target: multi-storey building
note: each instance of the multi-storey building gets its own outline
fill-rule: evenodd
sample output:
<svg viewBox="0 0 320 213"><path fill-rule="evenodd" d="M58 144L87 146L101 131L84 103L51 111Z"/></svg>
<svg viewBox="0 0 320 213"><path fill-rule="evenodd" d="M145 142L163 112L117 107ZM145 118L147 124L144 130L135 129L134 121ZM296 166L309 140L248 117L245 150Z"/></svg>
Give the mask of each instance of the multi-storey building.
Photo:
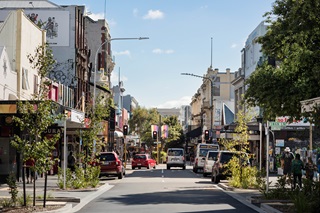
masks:
<svg viewBox="0 0 320 213"><path fill-rule="evenodd" d="M192 120L191 124L193 128L188 131L187 135L187 139L189 138L192 143L196 143L200 141L204 141L203 134L202 134L205 130L209 130L211 139L214 143L219 136L222 126L233 122L233 119L229 119L230 117L229 113L233 114L234 110L234 91L233 86L231 83L234 79L234 74L228 69L224 72L219 72L218 68L213 70L210 66L207 71L207 72L203 77L203 82L195 95L193 96L191 104L192 114Z"/></svg>

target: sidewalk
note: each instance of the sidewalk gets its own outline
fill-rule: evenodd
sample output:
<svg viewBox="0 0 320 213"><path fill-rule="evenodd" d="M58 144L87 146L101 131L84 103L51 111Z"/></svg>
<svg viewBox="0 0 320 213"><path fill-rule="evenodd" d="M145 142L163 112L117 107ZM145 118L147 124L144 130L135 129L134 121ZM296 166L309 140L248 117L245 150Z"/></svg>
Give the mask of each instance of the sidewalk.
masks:
<svg viewBox="0 0 320 213"><path fill-rule="evenodd" d="M108 190L114 186L109 185L107 180L100 181L101 185L98 189L80 190L62 190L58 188L57 183L57 175L48 175L47 188L47 205L61 204L66 206L54 211L49 211L52 213L68 213L75 212L79 210L92 200ZM257 190L236 189L228 187L227 181L223 181L217 185L224 190L228 194L239 201L248 206L252 208L258 212L267 212L250 202L250 198L255 195L261 195L261 193ZM43 197L44 187L44 178L39 178L36 182L36 196ZM2 184L0 187L0 197L10 197L10 196L7 184ZM33 194L33 184L26 184L26 188L27 194ZM270 189L277 181L277 175L270 175L269 182L272 182ZM18 182L18 187L19 193L23 193L22 186L22 182ZM131 167L130 165L127 165L127 169ZM126 171L131 171L130 168ZM54 197L56 199L49 199Z"/></svg>

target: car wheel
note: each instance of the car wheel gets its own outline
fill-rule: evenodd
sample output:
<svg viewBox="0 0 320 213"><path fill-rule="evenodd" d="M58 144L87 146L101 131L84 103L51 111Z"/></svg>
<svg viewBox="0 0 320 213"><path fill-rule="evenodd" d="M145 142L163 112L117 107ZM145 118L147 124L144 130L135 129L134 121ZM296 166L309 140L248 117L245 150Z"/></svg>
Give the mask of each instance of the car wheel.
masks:
<svg viewBox="0 0 320 213"><path fill-rule="evenodd" d="M132 167L132 170L136 169L134 168L136 167Z"/></svg>
<svg viewBox="0 0 320 213"><path fill-rule="evenodd" d="M148 163L147 168L148 169L150 169L150 165Z"/></svg>
<svg viewBox="0 0 320 213"><path fill-rule="evenodd" d="M141 169L141 167L138 167L138 169Z"/></svg>
<svg viewBox="0 0 320 213"><path fill-rule="evenodd" d="M122 179L123 177L123 173L121 171L118 175L118 179Z"/></svg>
<svg viewBox="0 0 320 213"><path fill-rule="evenodd" d="M203 173L203 177L207 177L207 173Z"/></svg>
<svg viewBox="0 0 320 213"><path fill-rule="evenodd" d="M156 165L154 165L153 169L156 169Z"/></svg>
<svg viewBox="0 0 320 213"><path fill-rule="evenodd" d="M167 170L170 170L170 166L167 166Z"/></svg>
<svg viewBox="0 0 320 213"><path fill-rule="evenodd" d="M186 166L183 166L183 170L187 169L186 168Z"/></svg>
<svg viewBox="0 0 320 213"><path fill-rule="evenodd" d="M194 168L193 167L193 171L195 174L197 170Z"/></svg>

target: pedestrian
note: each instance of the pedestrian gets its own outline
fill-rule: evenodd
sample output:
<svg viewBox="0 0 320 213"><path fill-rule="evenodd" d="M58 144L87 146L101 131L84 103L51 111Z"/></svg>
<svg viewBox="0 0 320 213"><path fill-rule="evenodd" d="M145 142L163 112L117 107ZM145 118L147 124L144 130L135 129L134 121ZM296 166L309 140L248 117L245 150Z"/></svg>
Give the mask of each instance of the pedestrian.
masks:
<svg viewBox="0 0 320 213"><path fill-rule="evenodd" d="M302 186L302 169L304 169L304 165L300 158L300 154L296 154L296 156L294 160L292 161L292 165L293 181L293 189L295 189L297 182L297 178L298 180L298 184L301 190Z"/></svg>
<svg viewBox="0 0 320 213"><path fill-rule="evenodd" d="M33 180L34 182L34 160L31 158L27 159L25 162L26 170L27 184L32 183Z"/></svg>
<svg viewBox="0 0 320 213"><path fill-rule="evenodd" d="M291 169L292 161L294 158L294 157L293 153L290 152L290 148L288 147L286 147L283 154L282 155L281 160L283 172L283 175L286 177L291 175Z"/></svg>
<svg viewBox="0 0 320 213"><path fill-rule="evenodd" d="M76 160L74 156L72 151L71 151L68 156L68 167L73 173L75 170L75 164Z"/></svg>
<svg viewBox="0 0 320 213"><path fill-rule="evenodd" d="M317 171L317 167L316 166L313 162L311 157L308 157L308 160L305 166L306 176L306 178L312 181L314 176L314 172Z"/></svg>

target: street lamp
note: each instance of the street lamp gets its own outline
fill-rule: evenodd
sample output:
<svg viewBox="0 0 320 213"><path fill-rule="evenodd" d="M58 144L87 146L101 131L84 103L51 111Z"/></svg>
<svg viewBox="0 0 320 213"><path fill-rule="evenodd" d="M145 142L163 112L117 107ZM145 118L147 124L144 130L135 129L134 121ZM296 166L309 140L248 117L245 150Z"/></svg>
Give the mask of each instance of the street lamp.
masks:
<svg viewBox="0 0 320 213"><path fill-rule="evenodd" d="M96 52L94 62L95 63L94 70L94 83L93 100L93 110L95 110L96 93L96 81L97 65L97 56L100 50L105 44L110 42L114 40L140 40L149 39L149 37L139 37L135 38L112 38L108 40L108 38L100 45ZM107 72L108 70L107 63L107 59L106 61L106 62ZM108 49L106 51L108 57ZM108 48L108 44L107 47Z"/></svg>
<svg viewBox="0 0 320 213"><path fill-rule="evenodd" d="M212 141L213 134L212 129L213 131L213 88L215 80L217 76L216 74L213 79L209 78L210 77L201 76L189 73L181 73L181 75L188 75L201 78L209 80L211 84L211 88L210 103L211 115L210 132L211 139Z"/></svg>

